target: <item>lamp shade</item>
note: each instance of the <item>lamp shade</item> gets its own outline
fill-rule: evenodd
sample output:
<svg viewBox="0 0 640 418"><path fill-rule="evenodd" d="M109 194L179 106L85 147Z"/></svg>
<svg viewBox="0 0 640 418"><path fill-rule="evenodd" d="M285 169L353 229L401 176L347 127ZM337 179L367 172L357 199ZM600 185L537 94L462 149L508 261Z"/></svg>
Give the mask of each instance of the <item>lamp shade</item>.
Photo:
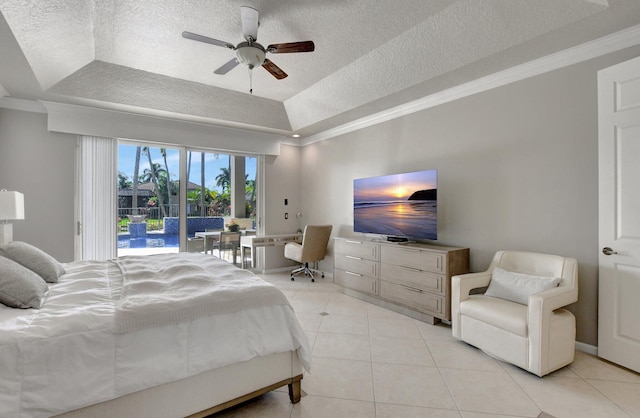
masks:
<svg viewBox="0 0 640 418"><path fill-rule="evenodd" d="M24 219L24 196L22 193L14 191L0 190L0 220L9 220Z"/></svg>

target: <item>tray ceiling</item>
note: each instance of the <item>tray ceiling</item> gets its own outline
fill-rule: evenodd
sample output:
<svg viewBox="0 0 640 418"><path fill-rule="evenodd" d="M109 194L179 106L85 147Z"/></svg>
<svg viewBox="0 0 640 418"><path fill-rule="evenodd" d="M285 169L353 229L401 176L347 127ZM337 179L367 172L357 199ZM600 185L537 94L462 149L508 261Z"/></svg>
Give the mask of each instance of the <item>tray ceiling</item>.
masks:
<svg viewBox="0 0 640 418"><path fill-rule="evenodd" d="M639 23L640 2L635 0L402 0L372 2L365 0L256 0L186 1L158 0L151 2L132 0L96 1L57 0L47 1L0 0L0 38L0 54L18 57L10 63L0 64L0 93L17 98L37 99L115 109L276 133L310 135L426 95L619 31ZM214 70L235 56L232 50L182 38L184 30L236 44L242 41L240 5L248 5L261 11L258 39L264 46L272 43L314 40L314 53L266 54L290 76L278 81L262 68L253 69L253 94L249 94L249 69L240 65L224 76L213 74Z"/></svg>

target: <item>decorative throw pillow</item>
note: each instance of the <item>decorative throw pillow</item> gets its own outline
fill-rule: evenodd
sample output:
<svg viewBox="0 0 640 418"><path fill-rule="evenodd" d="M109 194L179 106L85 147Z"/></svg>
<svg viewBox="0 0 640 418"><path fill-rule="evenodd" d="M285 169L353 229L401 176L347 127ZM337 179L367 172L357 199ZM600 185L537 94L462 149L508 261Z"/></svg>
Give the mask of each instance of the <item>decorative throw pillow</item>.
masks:
<svg viewBox="0 0 640 418"><path fill-rule="evenodd" d="M46 283L42 278L32 271L18 263L8 258L0 256L0 303L13 308L34 308L39 309L48 287Z"/></svg>
<svg viewBox="0 0 640 418"><path fill-rule="evenodd" d="M551 289L558 286L562 279L558 278L531 275L508 271L496 266L493 271L491 281L485 295L504 299L526 305L528 305L529 296Z"/></svg>
<svg viewBox="0 0 640 418"><path fill-rule="evenodd" d="M25 242L13 241L8 244L0 245L0 255L8 258L35 272L47 282L52 283L57 283L60 276L65 273L64 267L53 257L36 247Z"/></svg>

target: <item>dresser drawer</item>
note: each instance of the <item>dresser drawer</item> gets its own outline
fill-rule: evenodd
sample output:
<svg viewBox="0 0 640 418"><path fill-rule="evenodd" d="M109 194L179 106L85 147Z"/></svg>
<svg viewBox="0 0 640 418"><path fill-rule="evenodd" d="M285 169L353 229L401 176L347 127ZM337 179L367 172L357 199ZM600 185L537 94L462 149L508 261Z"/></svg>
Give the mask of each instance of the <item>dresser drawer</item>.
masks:
<svg viewBox="0 0 640 418"><path fill-rule="evenodd" d="M335 267L343 270L361 274L375 278L379 278L378 271L379 262L349 255L339 254L335 254Z"/></svg>
<svg viewBox="0 0 640 418"><path fill-rule="evenodd" d="M380 280L356 273L343 270L336 268L334 271L334 282L347 288L375 295L379 295L379 281Z"/></svg>
<svg viewBox="0 0 640 418"><path fill-rule="evenodd" d="M386 281L422 290L444 296L446 291L445 285L446 281L445 276L412 268L384 263L381 266L381 278Z"/></svg>
<svg viewBox="0 0 640 418"><path fill-rule="evenodd" d="M407 247L399 245L400 246L383 246L381 250L381 261L384 263L390 263L396 265L404 266L416 269L440 273L445 272L446 268L445 263L446 255L441 253L435 252L414 247Z"/></svg>
<svg viewBox="0 0 640 418"><path fill-rule="evenodd" d="M335 242L335 248L333 252L370 260L379 261L379 244L371 242L352 239L337 239Z"/></svg>
<svg viewBox="0 0 640 418"><path fill-rule="evenodd" d="M425 292L418 289L396 284L382 280L380 283L380 297L397 302L408 307L436 316L441 317L445 317L445 305L444 297Z"/></svg>

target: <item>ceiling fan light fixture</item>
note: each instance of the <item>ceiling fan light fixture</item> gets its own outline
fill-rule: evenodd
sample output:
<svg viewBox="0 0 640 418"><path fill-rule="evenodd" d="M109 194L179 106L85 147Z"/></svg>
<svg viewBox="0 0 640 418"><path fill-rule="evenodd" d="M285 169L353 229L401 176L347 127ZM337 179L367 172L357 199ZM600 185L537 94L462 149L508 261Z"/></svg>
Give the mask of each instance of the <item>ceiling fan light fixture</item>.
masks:
<svg viewBox="0 0 640 418"><path fill-rule="evenodd" d="M280 81L288 76L279 66L266 57L267 52L275 54L289 53L310 52L315 51L315 46L313 41L293 42L270 44L266 48L257 41L257 37L259 22L259 14L258 10L248 6L241 6L241 18L244 41L235 46L231 43L185 31L182 34L183 37L189 39L235 50L236 57L228 61L214 71L214 74L222 75L226 74L240 64L242 64L248 68L251 83L252 70L256 67L261 66L275 78ZM250 85L250 93L252 89Z"/></svg>
<svg viewBox="0 0 640 418"><path fill-rule="evenodd" d="M237 46L236 51L237 58L240 63L246 65L251 69L261 66L264 62L266 53L264 48L259 44L254 42L251 46L248 42L243 42Z"/></svg>

